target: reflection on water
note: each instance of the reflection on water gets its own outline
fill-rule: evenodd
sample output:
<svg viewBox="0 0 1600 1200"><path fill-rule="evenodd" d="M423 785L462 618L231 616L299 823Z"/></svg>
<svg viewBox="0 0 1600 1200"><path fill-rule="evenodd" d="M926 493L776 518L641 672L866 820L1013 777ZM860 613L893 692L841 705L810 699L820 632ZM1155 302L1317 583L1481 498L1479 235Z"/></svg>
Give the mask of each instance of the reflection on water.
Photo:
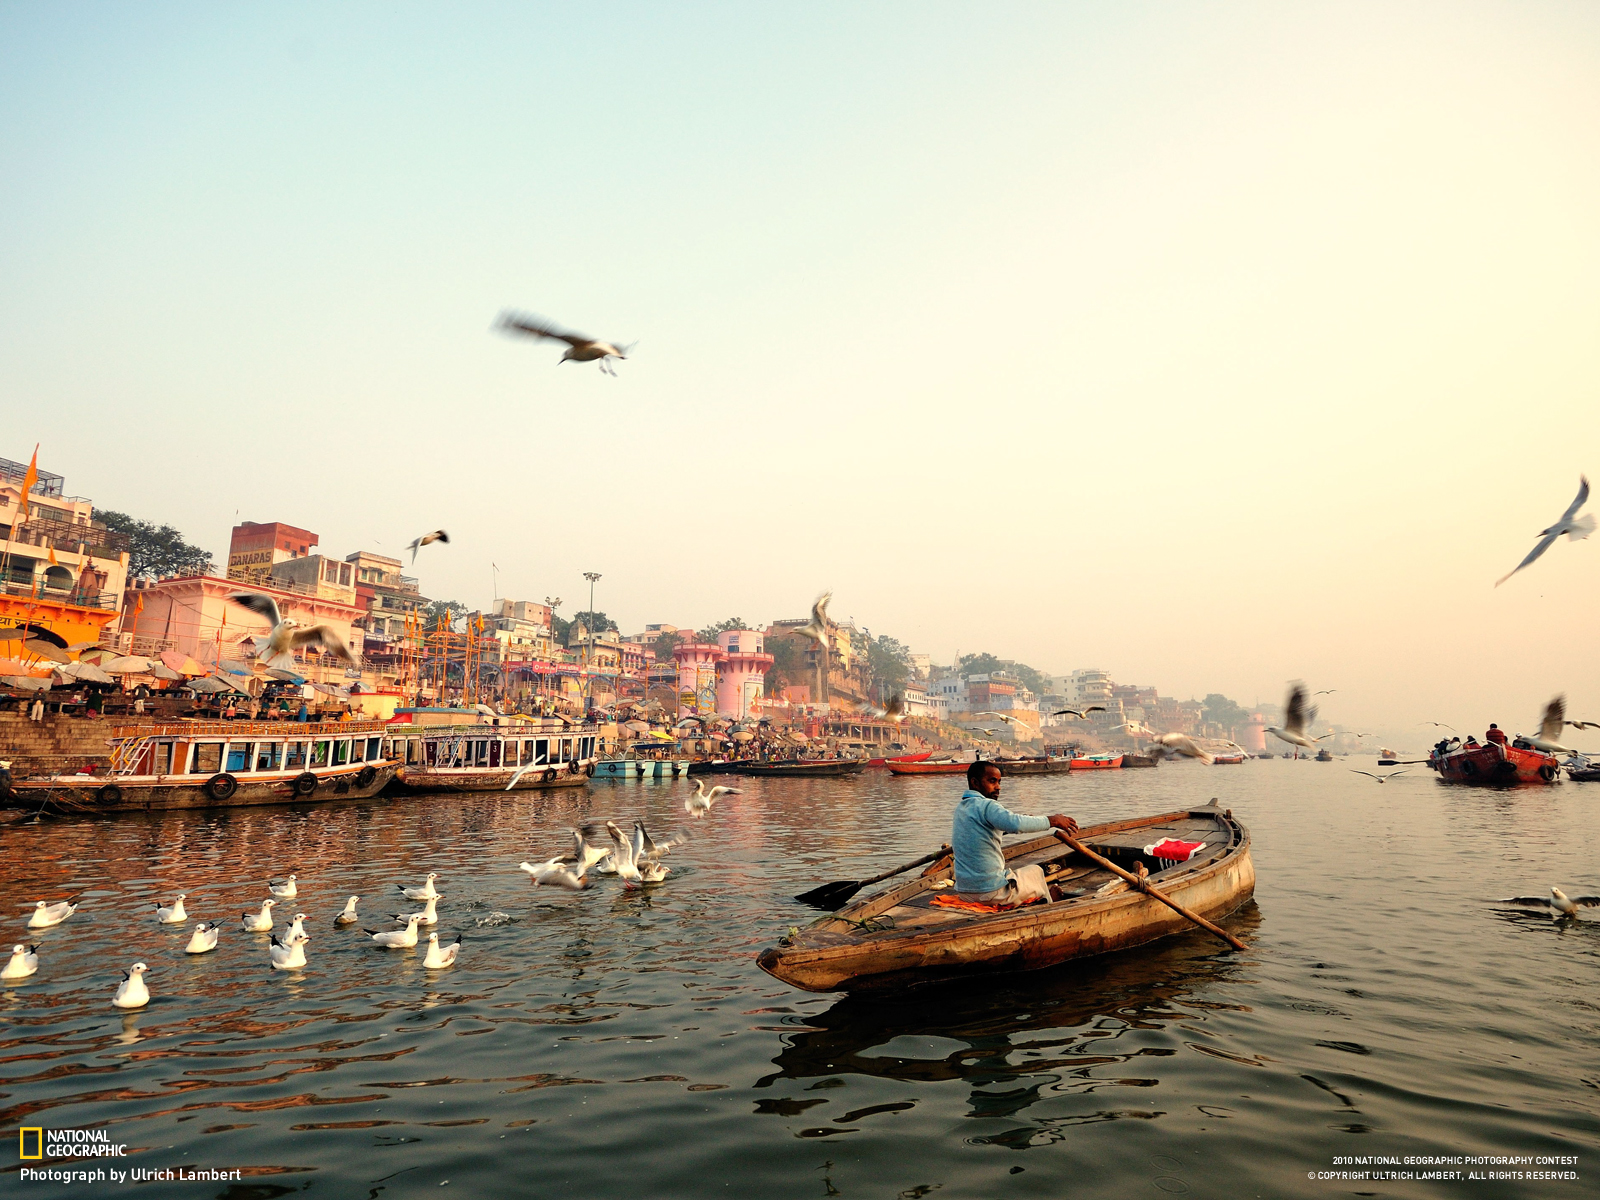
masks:
<svg viewBox="0 0 1600 1200"><path fill-rule="evenodd" d="M1257 901L1230 920L1252 949L1232 954L1201 934L1046 972L858 1000L793 992L754 967L754 953L811 914L789 898L823 880L867 876L944 841L959 780L748 780L704 822L683 821L684 783L599 783L585 795L449 797L52 822L6 830L0 852L20 937L24 900L82 894L80 914L41 935L41 972L0 990L0 1128L106 1126L139 1166L241 1169L243 1183L187 1187L186 1195L408 1196L449 1186L473 1195L981 1195L1127 1194L1146 1191L1325 1197L1336 1184L1305 1179L1340 1154L1584 1154L1597 1150L1600 919L1577 924L1493 908L1490 898L1562 885L1595 890L1591 791L1575 785L1512 796L1451 792L1422 777L1373 788L1335 766L1277 762L1012 781L1004 798L1022 811L1068 811L1087 821L1179 808L1217 795L1252 827L1258 875ZM515 863L564 849L564 829L584 819L639 816L658 833L692 827L665 885L626 891L612 879L581 895L532 888ZM440 941L464 934L461 962L449 971L424 971L421 951L378 950L360 930L407 906L395 887L440 872ZM238 913L258 906L267 878L297 872L311 940L306 971L272 972L265 936L239 932ZM193 918L222 921L222 943L211 955L183 955L189 928L157 926L149 904L183 890ZM118 977L136 957L150 964L151 1006L125 1015L108 1005ZM1574 1184L1507 1183L1495 1195L1579 1194ZM340 930L331 921L349 893L361 895L362 922Z"/></svg>

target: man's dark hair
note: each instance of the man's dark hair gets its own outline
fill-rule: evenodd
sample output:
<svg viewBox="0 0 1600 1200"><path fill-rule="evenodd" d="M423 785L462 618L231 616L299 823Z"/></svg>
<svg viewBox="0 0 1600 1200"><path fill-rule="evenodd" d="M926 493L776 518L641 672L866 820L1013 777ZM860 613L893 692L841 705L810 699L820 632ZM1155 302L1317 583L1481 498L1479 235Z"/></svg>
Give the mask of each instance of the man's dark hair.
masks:
<svg viewBox="0 0 1600 1200"><path fill-rule="evenodd" d="M979 759L968 766L966 776L969 788L976 789L983 779L986 770L992 766L999 770L998 764L992 761Z"/></svg>

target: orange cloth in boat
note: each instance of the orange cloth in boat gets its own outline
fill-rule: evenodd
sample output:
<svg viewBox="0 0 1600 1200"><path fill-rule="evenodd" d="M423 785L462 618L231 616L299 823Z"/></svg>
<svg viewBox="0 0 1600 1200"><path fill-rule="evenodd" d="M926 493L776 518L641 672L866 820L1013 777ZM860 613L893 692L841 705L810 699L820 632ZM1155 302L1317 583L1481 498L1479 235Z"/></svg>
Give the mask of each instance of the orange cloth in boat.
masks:
<svg viewBox="0 0 1600 1200"><path fill-rule="evenodd" d="M930 899L930 906L935 906L989 914L1009 911L1026 905L1044 902L1042 898L1034 897L1020 904L1009 903L1005 904L990 904L978 901L968 900L954 894L939 894Z"/></svg>

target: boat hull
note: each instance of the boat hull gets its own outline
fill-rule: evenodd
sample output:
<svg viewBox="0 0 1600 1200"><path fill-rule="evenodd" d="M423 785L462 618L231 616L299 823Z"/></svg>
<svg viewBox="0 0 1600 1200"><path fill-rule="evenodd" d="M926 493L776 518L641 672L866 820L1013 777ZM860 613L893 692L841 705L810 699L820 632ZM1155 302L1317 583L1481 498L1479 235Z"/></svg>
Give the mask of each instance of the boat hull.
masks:
<svg viewBox="0 0 1600 1200"><path fill-rule="evenodd" d="M378 795L396 776L399 764L392 762L353 765L349 768L310 772L318 778L315 790L308 794L296 793L293 783L302 772L280 772L266 778L238 777L236 790L226 800L217 800L207 789L207 780L194 777L116 777L58 776L42 780L19 781L14 786L21 802L30 809L36 805L58 812L99 813L228 808L284 804L306 804L338 799L363 799ZM363 784L364 767L372 769Z"/></svg>
<svg viewBox="0 0 1600 1200"><path fill-rule="evenodd" d="M401 768L397 776L397 785L403 791L415 793L512 791L519 792L588 786L589 777L586 771L571 772L563 765L527 771L511 786L517 768L435 768L408 766Z"/></svg>
<svg viewBox="0 0 1600 1200"><path fill-rule="evenodd" d="M1548 785L1559 779L1559 763L1556 756L1539 751L1497 746L1492 743L1441 756L1435 753L1428 764L1438 771L1442 782L1474 786Z"/></svg>
<svg viewBox="0 0 1600 1200"><path fill-rule="evenodd" d="M1159 755L1153 755L1123 754L1122 769L1147 768L1153 768L1160 765L1161 759Z"/></svg>
<svg viewBox="0 0 1600 1200"><path fill-rule="evenodd" d="M906 762L888 761L886 765L891 774L898 776L907 775L949 775L964 774L971 764L967 762Z"/></svg>
<svg viewBox="0 0 1600 1200"><path fill-rule="evenodd" d="M860 774L866 767L866 759L856 759L807 763L797 763L741 764L738 774L757 777L836 777Z"/></svg>
<svg viewBox="0 0 1600 1200"><path fill-rule="evenodd" d="M1001 769L1003 776L1042 775L1068 773L1072 768L1072 760L1065 757L1058 758L1006 760L994 760Z"/></svg>
<svg viewBox="0 0 1600 1200"><path fill-rule="evenodd" d="M1075 758L1071 760L1071 771L1121 769L1123 762L1123 755L1107 755L1082 758Z"/></svg>
<svg viewBox="0 0 1600 1200"><path fill-rule="evenodd" d="M811 928L821 933L788 938L789 945L768 948L756 959L760 968L795 987L818 992L874 992L983 975L1029 971L1138 946L1196 927L1158 900L1122 885L1109 891L928 929L890 930L846 940L826 931L842 923L835 917L820 918ZM1175 901L1215 922L1237 910L1252 897L1255 880L1248 830L1229 816L1210 808L1085 829L1078 837L1090 843L1107 831L1127 832L1185 816L1213 815L1233 832L1228 851L1198 867L1181 866L1154 877L1163 891ZM849 907L836 916L866 921L928 885L916 880ZM1054 839L1048 837L1006 848L1009 861L1049 846ZM949 878L946 864L927 878L936 881Z"/></svg>

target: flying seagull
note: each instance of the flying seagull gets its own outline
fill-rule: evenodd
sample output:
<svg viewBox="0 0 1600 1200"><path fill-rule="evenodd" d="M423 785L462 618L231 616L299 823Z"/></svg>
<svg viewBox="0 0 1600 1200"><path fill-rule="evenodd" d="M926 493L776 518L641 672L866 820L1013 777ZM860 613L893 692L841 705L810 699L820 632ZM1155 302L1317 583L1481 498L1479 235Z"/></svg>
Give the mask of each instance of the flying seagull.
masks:
<svg viewBox="0 0 1600 1200"><path fill-rule="evenodd" d="M1495 582L1496 587L1543 555L1563 532L1571 540L1584 540L1596 529L1596 519L1591 515L1576 517L1577 513L1589 497L1589 487L1586 477L1580 475L1580 487L1575 498L1557 522L1541 531L1541 539L1514 570Z"/></svg>
<svg viewBox="0 0 1600 1200"><path fill-rule="evenodd" d="M1068 715L1072 715L1080 719L1087 719L1087 714L1091 712L1100 711L1105 711L1104 706L1096 705L1092 705L1081 709L1068 708L1054 712L1052 716Z"/></svg>
<svg viewBox="0 0 1600 1200"><path fill-rule="evenodd" d="M697 793L684 801L685 812L695 819L701 819L708 813L719 796L726 794L738 795L743 793L739 789L718 785L707 791L703 777L697 780Z"/></svg>
<svg viewBox="0 0 1600 1200"><path fill-rule="evenodd" d="M1392 778L1400 775L1407 774L1405 770L1399 771L1391 772L1386 775L1382 775L1362 770L1352 769L1353 773L1357 773L1366 775L1376 780L1380 783L1385 783Z"/></svg>
<svg viewBox="0 0 1600 1200"><path fill-rule="evenodd" d="M1549 752L1574 754L1571 749L1561 744L1560 740L1565 724L1564 695L1557 695L1547 705L1541 718L1539 735L1523 739L1534 747Z"/></svg>
<svg viewBox="0 0 1600 1200"><path fill-rule="evenodd" d="M509 333L518 333L538 338L547 338L568 342L568 348L563 354L560 361L588 362L598 360L601 371L615 376L615 371L608 362L609 358L625 359L635 343L623 347L562 329L544 318L531 314L518 314L509 311L501 314L498 327Z"/></svg>
<svg viewBox="0 0 1600 1200"><path fill-rule="evenodd" d="M831 590L820 595L813 603L810 623L795 630L798 634L816 642L823 651L827 650L829 643L829 627L826 609L831 599Z"/></svg>
<svg viewBox="0 0 1600 1200"><path fill-rule="evenodd" d="M1444 723L1433 721L1426 721L1422 722L1419 722L1419 725L1430 725L1451 730L1453 732L1457 732L1454 727Z"/></svg>
<svg viewBox="0 0 1600 1200"><path fill-rule="evenodd" d="M330 626L323 624L302 628L297 620L282 617L275 599L260 593L239 593L230 595L228 599L265 617L272 627L265 639L257 639L256 659L265 667L291 668L295 665L291 651L309 646L315 646L348 664L355 663L351 651Z"/></svg>
<svg viewBox="0 0 1600 1200"><path fill-rule="evenodd" d="M445 530L439 529L423 535L409 543L408 547L412 553L411 564L415 564L417 553L420 548L436 542L449 544L450 538Z"/></svg>
<svg viewBox="0 0 1600 1200"><path fill-rule="evenodd" d="M1533 896L1510 897L1497 900L1500 903L1547 909L1552 919L1559 919L1563 917L1578 917L1578 906L1593 907L1600 906L1600 895L1582 895L1569 897L1558 888L1551 886L1551 897Z"/></svg>
<svg viewBox="0 0 1600 1200"><path fill-rule="evenodd" d="M1314 692L1312 696L1330 694L1334 694L1338 689L1326 689Z"/></svg>
<svg viewBox="0 0 1600 1200"><path fill-rule="evenodd" d="M1009 724L1018 723L1019 719L996 711L986 711L973 714L976 717L994 717L1009 725Z"/></svg>
<svg viewBox="0 0 1600 1200"><path fill-rule="evenodd" d="M1283 728L1268 726L1265 731L1297 747L1312 749L1321 738L1310 738L1305 731L1308 724L1316 718L1316 708L1307 708L1307 698L1304 686L1296 682L1291 688L1285 707L1285 724Z"/></svg>
<svg viewBox="0 0 1600 1200"><path fill-rule="evenodd" d="M1214 759L1210 754L1201 748L1189 737L1181 733L1173 732L1157 736L1154 740L1163 746L1185 756L1196 758L1208 765L1213 765Z"/></svg>

